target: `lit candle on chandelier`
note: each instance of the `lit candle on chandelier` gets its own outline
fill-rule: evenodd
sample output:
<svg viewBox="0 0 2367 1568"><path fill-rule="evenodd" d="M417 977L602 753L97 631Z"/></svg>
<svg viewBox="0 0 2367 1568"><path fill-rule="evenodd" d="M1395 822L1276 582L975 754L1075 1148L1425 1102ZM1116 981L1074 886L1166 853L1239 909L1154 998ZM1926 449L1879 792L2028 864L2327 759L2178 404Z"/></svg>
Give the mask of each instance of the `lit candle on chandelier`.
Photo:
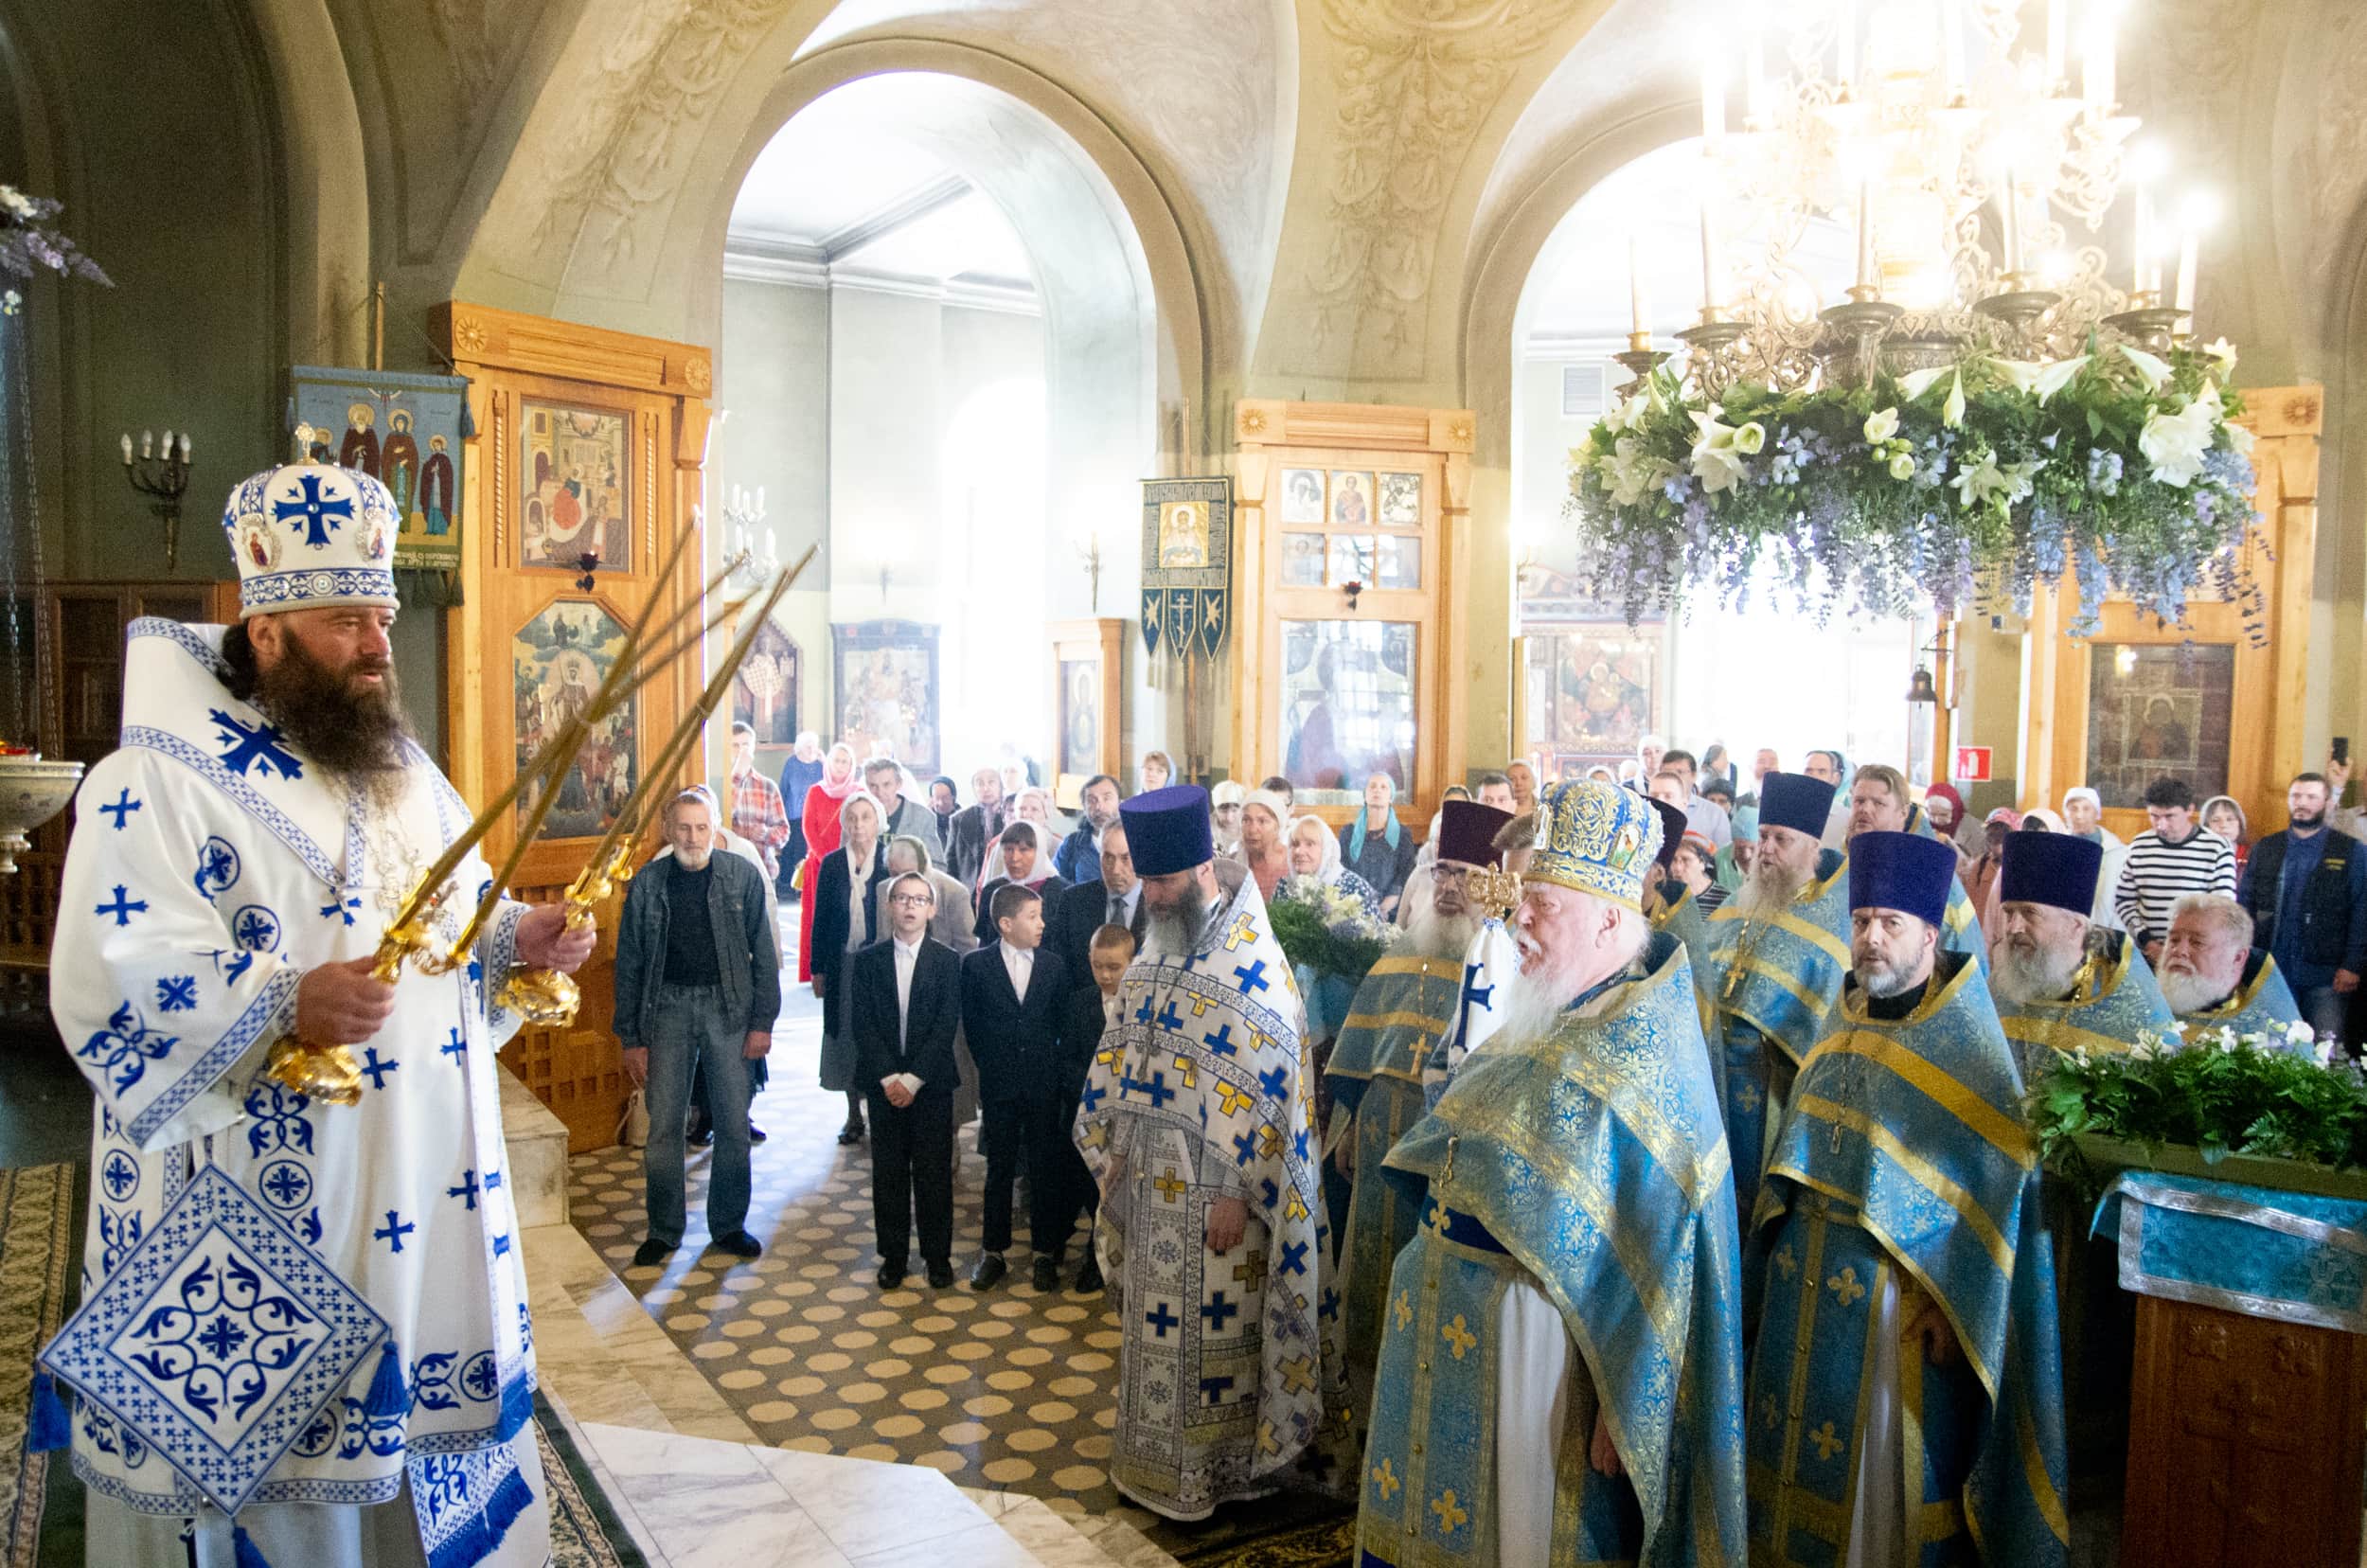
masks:
<svg viewBox="0 0 2367 1568"><path fill-rule="evenodd" d="M134 461L133 445L131 436L127 432L121 435L121 447L123 462L128 467Z"/></svg>
<svg viewBox="0 0 2367 1568"><path fill-rule="evenodd" d="M2218 208L2216 199L2206 193L2198 192L2186 198L2180 212L2180 245L2175 305L2178 311L2190 314L2194 311L2198 284L2199 241L2201 233L2216 222Z"/></svg>
<svg viewBox="0 0 2367 1568"><path fill-rule="evenodd" d="M1702 305L1705 315L1719 306L1720 269L1718 235L1710 202L1705 195L1700 206L1700 235L1703 273Z"/></svg>
<svg viewBox="0 0 2367 1568"><path fill-rule="evenodd" d="M1628 237L1631 305L1631 332L1640 335L1648 333L1649 310L1644 278L1640 265L1640 239L1632 230Z"/></svg>
<svg viewBox="0 0 2367 1568"><path fill-rule="evenodd" d="M1870 180L1860 180L1857 207L1858 261L1856 282L1861 288L1876 288L1877 284Z"/></svg>
<svg viewBox="0 0 2367 1568"><path fill-rule="evenodd" d="M2004 172L2000 193L2004 270L2007 275L2018 275L2022 271L2018 208L2018 184L2014 170L2008 167Z"/></svg>

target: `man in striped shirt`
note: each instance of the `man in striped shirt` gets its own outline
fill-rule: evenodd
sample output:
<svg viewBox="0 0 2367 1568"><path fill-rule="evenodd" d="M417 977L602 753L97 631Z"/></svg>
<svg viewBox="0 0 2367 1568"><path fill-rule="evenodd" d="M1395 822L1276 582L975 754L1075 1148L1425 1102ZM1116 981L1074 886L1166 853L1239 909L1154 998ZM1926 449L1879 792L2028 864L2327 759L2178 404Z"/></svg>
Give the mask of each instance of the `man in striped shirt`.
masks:
<svg viewBox="0 0 2367 1568"><path fill-rule="evenodd" d="M2115 910L2124 928L2139 942L2148 962L2157 964L2177 900L2190 893L2233 897L2236 883L2233 845L2198 825L2192 789L2182 780L2164 776L2148 787L2144 797L2151 828L2135 838L2127 849L2115 892Z"/></svg>

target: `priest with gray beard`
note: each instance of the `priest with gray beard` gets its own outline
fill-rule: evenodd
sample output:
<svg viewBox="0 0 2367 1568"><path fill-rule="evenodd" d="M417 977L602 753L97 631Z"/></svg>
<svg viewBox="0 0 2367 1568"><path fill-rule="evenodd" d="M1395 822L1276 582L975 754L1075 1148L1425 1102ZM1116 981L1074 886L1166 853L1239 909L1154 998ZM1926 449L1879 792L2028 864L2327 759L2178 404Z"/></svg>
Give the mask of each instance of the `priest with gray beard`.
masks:
<svg viewBox="0 0 2367 1568"><path fill-rule="evenodd" d="M1401 943L1374 965L1355 994L1325 1071L1334 1105L1326 1135L1326 1188L1328 1212L1344 1216L1339 1240L1344 1342L1352 1391L1367 1389L1379 1345L1390 1269L1418 1225L1418 1209L1395 1184L1377 1176L1390 1149L1425 1113L1422 1068L1436 1043L1452 1030L1466 975L1465 955L1481 923L1468 891L1469 873L1497 862L1492 841L1510 814L1474 802L1450 799L1441 809L1437 856L1425 892L1416 895Z"/></svg>
<svg viewBox="0 0 2367 1568"><path fill-rule="evenodd" d="M1989 944L1991 992L2026 1088L2036 1088L2055 1053L2126 1051L2147 1032L2173 1040L2178 1023L2150 968L2125 933L2095 926L2091 918L2103 849L2097 843L2060 833L2017 833L2008 836L2001 867L1998 930Z"/></svg>

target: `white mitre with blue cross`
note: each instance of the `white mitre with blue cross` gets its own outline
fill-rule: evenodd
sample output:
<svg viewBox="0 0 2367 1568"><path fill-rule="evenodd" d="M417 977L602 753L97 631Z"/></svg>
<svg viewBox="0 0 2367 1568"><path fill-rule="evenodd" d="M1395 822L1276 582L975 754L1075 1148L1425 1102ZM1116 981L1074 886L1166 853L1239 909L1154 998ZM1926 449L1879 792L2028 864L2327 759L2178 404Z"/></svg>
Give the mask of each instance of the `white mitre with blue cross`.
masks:
<svg viewBox="0 0 2367 1568"><path fill-rule="evenodd" d="M222 519L241 579L241 619L259 614L336 605L398 606L391 559L401 517L388 490L368 473L324 463L297 462L258 472L234 488Z"/></svg>

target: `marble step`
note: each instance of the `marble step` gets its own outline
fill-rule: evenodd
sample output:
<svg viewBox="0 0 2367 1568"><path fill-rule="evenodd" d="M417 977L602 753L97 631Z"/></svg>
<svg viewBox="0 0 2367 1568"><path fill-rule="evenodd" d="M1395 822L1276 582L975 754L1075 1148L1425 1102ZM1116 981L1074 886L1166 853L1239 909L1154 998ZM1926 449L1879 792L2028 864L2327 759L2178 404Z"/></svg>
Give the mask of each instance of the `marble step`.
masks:
<svg viewBox="0 0 2367 1568"><path fill-rule="evenodd" d="M1014 1492L961 1488L963 1493L1006 1533L1048 1565L1074 1568L1178 1568L1175 1559L1125 1521L1112 1517L1083 1517L1057 1510L1043 1500Z"/></svg>
<svg viewBox="0 0 2367 1568"><path fill-rule="evenodd" d="M566 1223L568 1216L569 1166L567 1131L563 1123L505 1065L499 1073L507 1166L521 1230Z"/></svg>
<svg viewBox="0 0 2367 1568"><path fill-rule="evenodd" d="M652 1562L669 1568L1115 1568L1112 1559L1040 1501L1025 1498L991 1516L937 1472L926 1469L583 1422L578 1426L591 1470Z"/></svg>

